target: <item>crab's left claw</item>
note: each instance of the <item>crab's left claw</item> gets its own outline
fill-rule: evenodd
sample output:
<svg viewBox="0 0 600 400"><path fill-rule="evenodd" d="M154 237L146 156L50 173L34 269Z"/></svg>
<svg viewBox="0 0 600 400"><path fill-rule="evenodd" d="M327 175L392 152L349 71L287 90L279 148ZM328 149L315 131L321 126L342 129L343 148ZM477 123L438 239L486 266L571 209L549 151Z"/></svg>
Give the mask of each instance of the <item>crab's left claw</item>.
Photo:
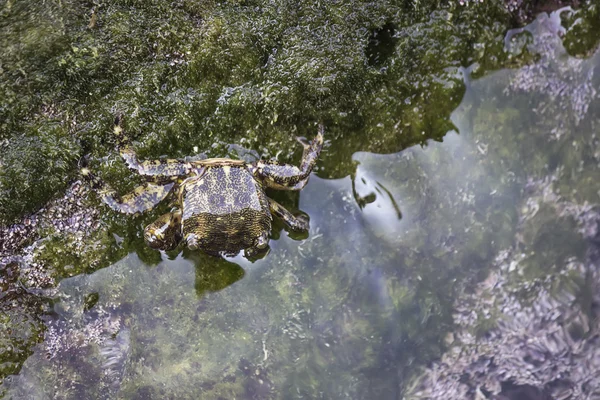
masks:
<svg viewBox="0 0 600 400"><path fill-rule="evenodd" d="M171 250L178 246L181 239L181 211L175 211L163 215L154 222L148 225L144 230L144 238L146 243L152 248L162 250Z"/></svg>
<svg viewBox="0 0 600 400"><path fill-rule="evenodd" d="M267 247L269 242L268 233L269 232L264 232L262 235L257 238L255 247L259 249L263 249Z"/></svg>
<svg viewBox="0 0 600 400"><path fill-rule="evenodd" d="M198 250L199 247L198 240L197 236L194 234L189 234L186 239L187 245L188 248L193 251Z"/></svg>

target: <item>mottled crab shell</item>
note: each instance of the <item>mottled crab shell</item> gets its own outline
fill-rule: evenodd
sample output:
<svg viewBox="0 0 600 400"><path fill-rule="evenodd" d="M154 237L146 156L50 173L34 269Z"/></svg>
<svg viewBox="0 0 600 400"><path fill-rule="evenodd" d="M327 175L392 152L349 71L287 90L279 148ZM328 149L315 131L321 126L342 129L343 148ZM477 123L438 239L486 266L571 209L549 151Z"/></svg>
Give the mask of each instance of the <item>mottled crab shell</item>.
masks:
<svg viewBox="0 0 600 400"><path fill-rule="evenodd" d="M270 232L272 219L269 207L269 202L261 183L256 179L243 162L220 159L205 165L197 176L188 178L182 185L179 195L179 201L182 211L182 233L190 248L199 248L208 252L236 252L242 249L256 247L261 239Z"/></svg>

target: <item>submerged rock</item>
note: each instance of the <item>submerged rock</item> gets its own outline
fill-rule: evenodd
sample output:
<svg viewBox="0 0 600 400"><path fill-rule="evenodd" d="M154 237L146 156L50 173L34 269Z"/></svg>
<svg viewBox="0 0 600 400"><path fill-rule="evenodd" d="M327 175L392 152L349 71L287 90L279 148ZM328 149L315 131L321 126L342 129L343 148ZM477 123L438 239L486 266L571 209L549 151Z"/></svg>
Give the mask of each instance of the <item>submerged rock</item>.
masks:
<svg viewBox="0 0 600 400"><path fill-rule="evenodd" d="M515 246L500 253L490 274L471 294L462 296L456 301L454 319L457 328L449 339L449 349L441 360L425 371L405 397L409 399L509 399L516 398L547 399L600 399L600 375L600 247L597 242L600 224L600 206L576 205L562 200L552 190L552 179L530 184L531 195L525 199L525 203L541 203L552 216L521 215L522 227L517 233ZM526 265L533 258L541 258L530 252L536 240L547 233L544 229L529 239L522 239L527 222L539 224L539 218L556 219L565 223L570 219L576 220L581 236L589 243L583 259L568 259L565 264L545 267L546 272L532 279Z"/></svg>

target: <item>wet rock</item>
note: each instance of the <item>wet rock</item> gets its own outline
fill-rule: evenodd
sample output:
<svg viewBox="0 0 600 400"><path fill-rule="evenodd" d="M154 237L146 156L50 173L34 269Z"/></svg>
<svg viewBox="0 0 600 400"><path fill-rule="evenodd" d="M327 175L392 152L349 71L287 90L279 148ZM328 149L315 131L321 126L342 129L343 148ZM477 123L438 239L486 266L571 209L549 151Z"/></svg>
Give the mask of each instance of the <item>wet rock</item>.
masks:
<svg viewBox="0 0 600 400"><path fill-rule="evenodd" d="M79 181L73 183L61 198L51 201L43 208L31 215L24 217L20 222L9 225L0 226L0 259L23 254L24 249L32 244L42 237L52 233L80 235L82 237L89 234L98 228L98 221L99 209L90 206L88 198L89 189Z"/></svg>

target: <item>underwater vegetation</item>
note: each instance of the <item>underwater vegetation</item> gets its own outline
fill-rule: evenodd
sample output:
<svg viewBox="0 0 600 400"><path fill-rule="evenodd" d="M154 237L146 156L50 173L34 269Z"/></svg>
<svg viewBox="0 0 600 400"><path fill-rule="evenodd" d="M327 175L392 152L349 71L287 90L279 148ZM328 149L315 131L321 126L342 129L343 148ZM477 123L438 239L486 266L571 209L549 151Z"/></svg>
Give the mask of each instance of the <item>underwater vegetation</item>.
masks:
<svg viewBox="0 0 600 400"><path fill-rule="evenodd" d="M562 399L597 398L597 327L599 163L598 53L600 14L594 1L581 1L577 10L541 14L529 24L527 2L357 1L338 2L242 1L34 1L0 0L0 396L7 398L312 398L422 398L500 399L524 389ZM300 193L268 193L287 208L310 215L309 235L290 238L279 221L274 223L269 255L253 262L241 257L216 258L188 250L159 252L144 245L143 227L169 210L164 204L148 215L124 216L112 213L78 177L81 159L122 194L140 183L120 159L111 129L115 114L124 113L135 149L142 158L209 157L264 158L293 163L302 157L294 136L312 137L317 120L327 124L326 144L308 186Z"/></svg>

